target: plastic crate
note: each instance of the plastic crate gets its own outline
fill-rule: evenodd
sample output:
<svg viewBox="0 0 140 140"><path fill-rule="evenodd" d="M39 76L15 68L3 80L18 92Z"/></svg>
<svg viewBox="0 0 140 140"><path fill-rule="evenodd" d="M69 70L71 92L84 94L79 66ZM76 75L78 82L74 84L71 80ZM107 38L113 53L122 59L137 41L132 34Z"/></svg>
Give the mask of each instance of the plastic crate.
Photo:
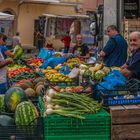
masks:
<svg viewBox="0 0 140 140"><path fill-rule="evenodd" d="M116 87L116 90L105 90L107 89L101 90L94 90L93 97L100 102L104 103L102 104L106 106L124 105L135 104L139 104L140 102L140 81L135 79L132 79L127 81L126 86L122 87ZM95 86L94 87L95 89Z"/></svg>
<svg viewBox="0 0 140 140"><path fill-rule="evenodd" d="M44 118L44 136L45 140L64 140L62 139L69 140L94 140L92 139L99 140L109 140L110 138L110 116L105 110L101 110L99 113L95 114L91 114L85 115L86 117L86 119L82 120L71 118L65 117L58 115L51 115L47 117Z"/></svg>
<svg viewBox="0 0 140 140"><path fill-rule="evenodd" d="M14 125L8 126L0 126L0 140L12 140L10 139L17 140L43 140L43 131L42 118L40 118L42 117L38 118L38 123L37 125L19 126Z"/></svg>
<svg viewBox="0 0 140 140"><path fill-rule="evenodd" d="M110 140L110 114L106 111L103 108L101 111L95 114L87 114L85 115L86 119L82 120L69 117L66 117L58 115L53 115L53 114L43 118L44 128L44 140ZM42 104L41 97L39 97L39 105L41 109L42 113L45 112L43 102Z"/></svg>

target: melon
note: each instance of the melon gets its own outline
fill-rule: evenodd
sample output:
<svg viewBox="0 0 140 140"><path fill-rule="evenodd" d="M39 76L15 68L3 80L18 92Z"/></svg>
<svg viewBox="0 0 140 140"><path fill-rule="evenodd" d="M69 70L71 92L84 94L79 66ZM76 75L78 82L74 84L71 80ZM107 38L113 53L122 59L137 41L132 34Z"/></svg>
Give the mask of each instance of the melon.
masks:
<svg viewBox="0 0 140 140"><path fill-rule="evenodd" d="M44 85L38 85L35 90L38 97L39 96L42 94L42 90L46 90L45 89Z"/></svg>
<svg viewBox="0 0 140 140"><path fill-rule="evenodd" d="M39 116L38 112L36 108L32 102L28 101L23 101L25 102L21 102L19 105L18 103L15 114L15 121L16 125L21 125L19 126L24 125L37 125L37 119Z"/></svg>
<svg viewBox="0 0 140 140"><path fill-rule="evenodd" d="M15 84L14 86L19 87L20 87L25 90L28 88L33 88L33 85L30 81L26 80L28 81L24 81L20 83Z"/></svg>
<svg viewBox="0 0 140 140"><path fill-rule="evenodd" d="M0 126L10 126L15 124L14 121L15 120L11 117L7 115L0 115Z"/></svg>
<svg viewBox="0 0 140 140"><path fill-rule="evenodd" d="M44 78L40 77L36 78L33 82L35 86L38 82L44 82L46 80Z"/></svg>
<svg viewBox="0 0 140 140"><path fill-rule="evenodd" d="M6 95L0 94L0 112L6 112L6 108L4 100L4 96Z"/></svg>
<svg viewBox="0 0 140 140"><path fill-rule="evenodd" d="M25 93L23 89L19 87L12 87L8 89L5 95L4 99L6 106L9 111L14 112L16 108L17 105L21 102L27 100L26 94Z"/></svg>
<svg viewBox="0 0 140 140"><path fill-rule="evenodd" d="M34 87L35 91L36 89L39 85L43 85L45 84L41 81L37 83Z"/></svg>
<svg viewBox="0 0 140 140"><path fill-rule="evenodd" d="M16 134L16 130L14 126L15 126L15 122L13 118L7 115L0 115L0 139L3 140L12 140L10 138L11 136Z"/></svg>
<svg viewBox="0 0 140 140"><path fill-rule="evenodd" d="M36 95L35 90L31 88L27 88L25 91L27 97L31 97Z"/></svg>

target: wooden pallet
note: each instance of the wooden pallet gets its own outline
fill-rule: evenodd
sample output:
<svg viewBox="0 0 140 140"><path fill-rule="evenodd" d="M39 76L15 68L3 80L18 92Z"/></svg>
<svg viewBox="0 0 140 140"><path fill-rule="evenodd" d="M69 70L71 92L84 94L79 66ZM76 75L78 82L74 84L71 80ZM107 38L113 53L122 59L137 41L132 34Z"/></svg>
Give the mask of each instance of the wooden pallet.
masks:
<svg viewBox="0 0 140 140"><path fill-rule="evenodd" d="M133 139L133 140L135 139L140 140L140 105L125 105L121 106L110 106L109 109L110 107L111 121L111 140L128 140Z"/></svg>

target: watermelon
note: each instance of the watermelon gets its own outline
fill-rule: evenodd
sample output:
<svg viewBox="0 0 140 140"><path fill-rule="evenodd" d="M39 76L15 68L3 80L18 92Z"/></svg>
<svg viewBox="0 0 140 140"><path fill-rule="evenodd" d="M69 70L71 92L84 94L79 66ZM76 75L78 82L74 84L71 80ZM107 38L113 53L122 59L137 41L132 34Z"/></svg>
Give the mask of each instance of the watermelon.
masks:
<svg viewBox="0 0 140 140"><path fill-rule="evenodd" d="M0 115L0 126L10 126L15 124L14 119L11 117L7 115Z"/></svg>
<svg viewBox="0 0 140 140"><path fill-rule="evenodd" d="M6 106L9 111L14 112L16 108L16 107L20 102L28 100L27 99L26 95L23 89L19 87L12 87L8 89L5 95L5 98L4 98Z"/></svg>
<svg viewBox="0 0 140 140"><path fill-rule="evenodd" d="M23 49L20 45L16 45L15 48L16 50L18 47L18 50L14 56L14 60L15 58L16 60L20 58L21 57L23 53Z"/></svg>
<svg viewBox="0 0 140 140"><path fill-rule="evenodd" d="M15 114L15 121L16 125L20 125L18 126L25 125L37 125L37 119L39 116L38 112L36 108L32 102L28 101L23 101L25 102L21 102L19 105L18 103Z"/></svg>
<svg viewBox="0 0 140 140"><path fill-rule="evenodd" d="M10 138L11 136L16 134L16 130L14 126L15 126L15 122L13 118L7 115L0 115L0 139L3 140L10 140L8 139L12 140Z"/></svg>
<svg viewBox="0 0 140 140"><path fill-rule="evenodd" d="M4 94L0 94L0 112L6 112L6 108L4 100L4 96L6 96Z"/></svg>

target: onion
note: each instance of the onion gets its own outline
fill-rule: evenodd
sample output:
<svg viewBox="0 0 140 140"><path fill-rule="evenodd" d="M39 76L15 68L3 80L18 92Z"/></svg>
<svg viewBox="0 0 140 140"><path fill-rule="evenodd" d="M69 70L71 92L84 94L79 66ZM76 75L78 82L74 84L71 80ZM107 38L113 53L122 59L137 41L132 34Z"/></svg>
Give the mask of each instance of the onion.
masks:
<svg viewBox="0 0 140 140"><path fill-rule="evenodd" d="M51 103L51 99L52 101L51 97L47 96L45 96L46 101L47 103Z"/></svg>
<svg viewBox="0 0 140 140"><path fill-rule="evenodd" d="M52 104L48 104L47 107L47 109L52 109L53 107L53 105Z"/></svg>
<svg viewBox="0 0 140 140"><path fill-rule="evenodd" d="M46 114L48 115L53 113L53 109L50 108L46 110Z"/></svg>
<svg viewBox="0 0 140 140"><path fill-rule="evenodd" d="M54 108L55 109L59 109L62 108L58 105L55 105Z"/></svg>
<svg viewBox="0 0 140 140"><path fill-rule="evenodd" d="M49 89L48 92L48 96L51 97L57 92L53 89Z"/></svg>

